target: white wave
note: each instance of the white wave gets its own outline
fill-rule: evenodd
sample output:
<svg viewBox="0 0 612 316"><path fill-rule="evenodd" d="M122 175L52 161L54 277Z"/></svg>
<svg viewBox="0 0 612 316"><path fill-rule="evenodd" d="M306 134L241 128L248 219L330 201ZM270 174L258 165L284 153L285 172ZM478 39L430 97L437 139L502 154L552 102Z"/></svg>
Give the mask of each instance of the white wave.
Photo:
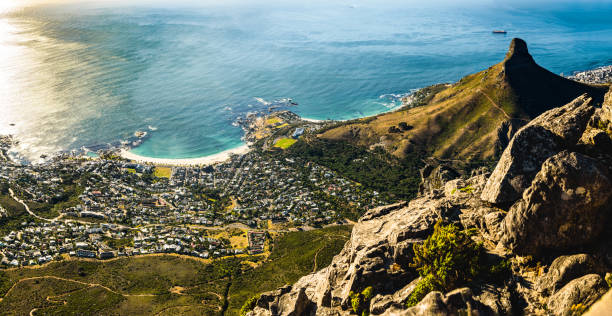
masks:
<svg viewBox="0 0 612 316"><path fill-rule="evenodd" d="M263 105L267 106L271 104L271 103L263 99L264 98L255 97L254 99Z"/></svg>

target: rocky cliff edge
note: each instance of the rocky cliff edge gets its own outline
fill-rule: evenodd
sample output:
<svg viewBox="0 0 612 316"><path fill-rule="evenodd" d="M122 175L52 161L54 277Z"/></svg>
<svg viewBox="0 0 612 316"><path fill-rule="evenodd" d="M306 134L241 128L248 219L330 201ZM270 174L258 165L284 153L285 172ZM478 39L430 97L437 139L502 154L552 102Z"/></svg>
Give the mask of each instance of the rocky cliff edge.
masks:
<svg viewBox="0 0 612 316"><path fill-rule="evenodd" d="M588 95L583 95L564 106L547 111L522 128L513 136L492 173L482 170L473 172L471 177L448 180L448 173L435 185L429 185L417 199L370 210L355 225L350 239L328 267L302 278L296 283L261 295L250 315L348 315L353 313L350 295L371 287L372 294L364 312L374 315L454 315L467 313L477 315L539 314L548 315L569 315L583 312L609 289L606 273L612 271L612 189L612 88L603 104L595 104ZM475 228L477 233L473 238L483 244L488 255L506 259L511 263L510 275L501 282L478 281L446 293L431 291L415 306L407 307L406 300L415 289L420 277L411 264L414 255L413 246L422 242L431 234L437 221L453 223L464 229Z"/></svg>

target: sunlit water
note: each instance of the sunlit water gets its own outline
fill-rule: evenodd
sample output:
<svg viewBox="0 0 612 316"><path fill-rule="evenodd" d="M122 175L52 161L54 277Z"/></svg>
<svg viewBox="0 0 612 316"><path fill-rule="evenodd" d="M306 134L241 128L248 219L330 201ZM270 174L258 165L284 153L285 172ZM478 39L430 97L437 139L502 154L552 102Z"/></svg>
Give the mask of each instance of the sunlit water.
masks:
<svg viewBox="0 0 612 316"><path fill-rule="evenodd" d="M399 104L392 96L435 83L454 81L465 75L485 68L501 60L512 37L525 38L538 63L557 73L578 71L612 63L612 4L515 7L496 5L421 8L413 3L381 3L359 1L357 5L344 2L306 6L279 4L186 7L156 6L130 7L59 5L18 9L0 7L0 134L15 134L20 141L19 150L32 158L44 153L112 142L129 137L137 130L156 129L142 145L133 150L140 155L165 158L187 158L208 155L238 146L243 132L231 122L245 113L266 108L263 101L291 98L300 104L292 110L305 117L319 119L347 119L383 112ZM508 36L490 34L493 29L507 29Z"/></svg>

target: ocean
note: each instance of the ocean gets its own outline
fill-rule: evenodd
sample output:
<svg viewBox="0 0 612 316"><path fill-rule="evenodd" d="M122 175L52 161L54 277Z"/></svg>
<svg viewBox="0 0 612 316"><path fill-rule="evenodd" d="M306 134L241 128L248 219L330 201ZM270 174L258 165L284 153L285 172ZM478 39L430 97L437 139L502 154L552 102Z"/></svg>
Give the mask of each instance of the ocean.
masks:
<svg viewBox="0 0 612 316"><path fill-rule="evenodd" d="M289 98L299 105L287 108L308 119L350 119L388 111L400 105L399 97L416 89L440 82L452 82L501 61L513 36L525 39L536 62L554 72L568 74L612 63L612 3L583 1L576 4L552 2L471 1L460 5L438 2L426 7L415 1L367 1L292 2L211 2L204 4L176 3L172 1L126 5L115 3L66 3L0 9L0 134L13 134L20 143L16 150L32 160L46 153L103 145L130 138L136 130L147 131L150 137L131 151L139 155L160 158L191 158L215 154L241 145L242 130L233 124L238 117L276 105L283 107ZM494 29L507 30L507 35L491 34Z"/></svg>

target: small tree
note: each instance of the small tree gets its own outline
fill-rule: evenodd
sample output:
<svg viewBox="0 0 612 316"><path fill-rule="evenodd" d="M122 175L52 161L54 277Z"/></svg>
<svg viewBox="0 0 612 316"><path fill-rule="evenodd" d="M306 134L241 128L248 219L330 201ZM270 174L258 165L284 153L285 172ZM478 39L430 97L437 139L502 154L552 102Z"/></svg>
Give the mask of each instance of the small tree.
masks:
<svg viewBox="0 0 612 316"><path fill-rule="evenodd" d="M476 229L462 230L454 224L444 226L440 221L434 225L434 232L424 242L413 245L414 254L412 266L417 270L422 279L408 298L407 305L412 306L416 304L430 292L435 290L444 291L449 291L471 281L482 271L481 264L484 252L483 244L474 242L471 237L476 233Z"/></svg>

